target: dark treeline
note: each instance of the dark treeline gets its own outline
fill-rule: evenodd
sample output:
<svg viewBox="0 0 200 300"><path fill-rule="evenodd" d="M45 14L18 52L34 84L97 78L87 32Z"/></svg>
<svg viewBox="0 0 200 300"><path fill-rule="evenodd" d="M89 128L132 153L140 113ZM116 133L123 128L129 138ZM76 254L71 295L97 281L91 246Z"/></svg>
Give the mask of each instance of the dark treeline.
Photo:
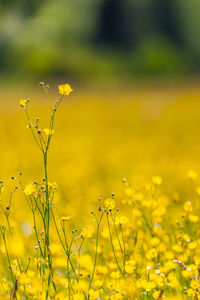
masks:
<svg viewBox="0 0 200 300"><path fill-rule="evenodd" d="M98 0L56 0L46 0L42 1L36 0L0 0L0 66L2 71L7 72L15 70L32 74L50 74L61 75L65 74L93 76L96 72L103 75L107 73L111 75L120 72L130 74L164 74L200 72L200 41L198 37L200 30L200 23L198 13L200 6L200 1L192 0L187 3L180 0Z"/></svg>

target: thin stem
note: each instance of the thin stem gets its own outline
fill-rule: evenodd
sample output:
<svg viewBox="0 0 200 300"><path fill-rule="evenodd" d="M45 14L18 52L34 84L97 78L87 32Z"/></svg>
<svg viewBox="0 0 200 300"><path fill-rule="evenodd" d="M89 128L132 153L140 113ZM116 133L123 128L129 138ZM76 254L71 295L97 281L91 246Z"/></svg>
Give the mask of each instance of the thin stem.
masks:
<svg viewBox="0 0 200 300"><path fill-rule="evenodd" d="M94 264L92 274L89 285L88 294L88 300L90 296L89 294L92 284L95 272L97 262L98 250L99 234L100 223L101 223L104 213L103 212L97 224L96 242L96 246L95 255Z"/></svg>
<svg viewBox="0 0 200 300"><path fill-rule="evenodd" d="M71 248L66 249L61 237L58 229L54 214L53 215L53 211L51 207L51 211L54 223L56 230L57 233L60 241L62 245L64 251L68 258L73 272L75 276L77 282L79 282L79 278L78 280L74 267L70 258L70 256L69 249Z"/></svg>
<svg viewBox="0 0 200 300"><path fill-rule="evenodd" d="M121 268L117 259L113 243L112 238L111 230L109 220L108 211L107 214L107 220L109 232L110 237L111 245L115 260L119 269L123 276L124 276L124 273Z"/></svg>
<svg viewBox="0 0 200 300"><path fill-rule="evenodd" d="M6 240L5 234L5 230L4 228L4 232L2 228L1 227L1 231L3 239L6 252L6 254L7 258L10 271L12 279L13 284L13 286L15 282L13 273L12 268L12 267L8 251Z"/></svg>
<svg viewBox="0 0 200 300"><path fill-rule="evenodd" d="M125 266L126 262L125 251L126 253L125 246L125 242L123 230L121 223L120 225L121 232L122 234L123 248L123 272L125 272Z"/></svg>

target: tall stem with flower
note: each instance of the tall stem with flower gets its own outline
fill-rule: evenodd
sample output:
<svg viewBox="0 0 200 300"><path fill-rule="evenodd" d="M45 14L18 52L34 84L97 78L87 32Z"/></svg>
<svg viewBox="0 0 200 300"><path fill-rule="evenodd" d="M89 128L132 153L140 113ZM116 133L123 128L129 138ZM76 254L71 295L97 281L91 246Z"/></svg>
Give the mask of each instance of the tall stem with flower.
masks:
<svg viewBox="0 0 200 300"><path fill-rule="evenodd" d="M30 197L31 204L34 220L34 227L38 244L40 249L41 255L48 266L49 275L48 276L48 284L47 289L46 300L48 297L48 292L51 282L52 282L54 289L56 289L53 279L52 259L50 253L50 225L51 205L50 188L48 178L48 155L49 149L54 131L54 127L55 115L62 100L65 95L68 96L73 90L69 84L60 85L58 86L60 97L53 105L48 92L48 86L41 82L40 85L43 89L51 103L51 111L52 109L49 125L49 127L42 130L39 127L39 118L37 118L35 124L32 123L29 115L28 106L30 99L20 100L20 105L23 109L25 111L28 122L28 126L30 129L36 144L42 153L44 170L44 188L43 193L44 197L44 201L41 201L42 204L40 208L38 202L35 198L37 194L36 188L31 185L29 189L25 189L25 194ZM39 240L37 231L35 214L35 210L38 210L42 218L43 223L44 239L44 244L43 249ZM45 133L47 136L46 140L42 133Z"/></svg>

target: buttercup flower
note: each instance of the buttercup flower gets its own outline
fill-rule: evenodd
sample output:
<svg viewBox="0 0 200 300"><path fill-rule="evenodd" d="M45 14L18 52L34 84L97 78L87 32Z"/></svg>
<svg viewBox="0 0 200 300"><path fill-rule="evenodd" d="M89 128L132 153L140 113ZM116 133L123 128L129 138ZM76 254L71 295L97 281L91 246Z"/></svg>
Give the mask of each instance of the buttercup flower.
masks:
<svg viewBox="0 0 200 300"><path fill-rule="evenodd" d="M29 196L37 192L35 185L31 182L32 183L30 183L25 186L24 193L28 196Z"/></svg>
<svg viewBox="0 0 200 300"><path fill-rule="evenodd" d="M73 90L69 84L62 84L64 85L60 85L58 86L59 94L64 95L65 95L69 96L70 94Z"/></svg>
<svg viewBox="0 0 200 300"><path fill-rule="evenodd" d="M49 136L54 134L54 130L49 130L48 128L44 128L46 129L43 129L44 133Z"/></svg>
<svg viewBox="0 0 200 300"><path fill-rule="evenodd" d="M27 99L23 99L22 101L21 99L19 105L23 108L25 108L27 104L29 101Z"/></svg>

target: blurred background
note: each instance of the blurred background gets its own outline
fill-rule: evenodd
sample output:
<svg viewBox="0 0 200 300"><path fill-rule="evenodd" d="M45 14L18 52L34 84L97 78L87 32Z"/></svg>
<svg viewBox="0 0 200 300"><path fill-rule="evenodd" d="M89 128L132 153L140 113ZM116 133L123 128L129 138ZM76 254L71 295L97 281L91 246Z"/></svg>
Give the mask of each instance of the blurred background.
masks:
<svg viewBox="0 0 200 300"><path fill-rule="evenodd" d="M199 16L200 6L199 0L184 1L180 0L122 0L75 0L71 1L61 0L16 0L0 0L0 76L4 78L12 76L20 79L37 78L61 78L65 77L81 81L102 79L106 80L113 79L129 79L133 76L149 77L154 76L185 76L200 73L200 20Z"/></svg>
<svg viewBox="0 0 200 300"><path fill-rule="evenodd" d="M79 220L94 208L98 197L106 198L115 192L117 198L123 200L125 188L121 181L125 177L135 188L140 187L150 181L152 176L157 175L163 177L163 187L172 199L173 193L186 196L185 189L188 170L192 169L198 173L200 166L200 101L200 89L198 80L200 69L200 20L199 16L200 0L183 1L179 0L16 0L0 0L0 132L1 178L8 186L12 185L11 174L17 175L22 170L24 185L32 180L44 178L41 157L27 128L27 121L19 104L20 99L31 99L29 107L32 122L39 116L41 129L47 128L51 111L47 97L38 85L41 80L50 85L49 93L53 100L58 98L57 84L70 83L75 91L69 97L65 97L56 118L55 132L50 150L49 161L50 179L58 183L58 197L65 214L78 215ZM24 202L19 193L18 212L24 212Z"/></svg>

